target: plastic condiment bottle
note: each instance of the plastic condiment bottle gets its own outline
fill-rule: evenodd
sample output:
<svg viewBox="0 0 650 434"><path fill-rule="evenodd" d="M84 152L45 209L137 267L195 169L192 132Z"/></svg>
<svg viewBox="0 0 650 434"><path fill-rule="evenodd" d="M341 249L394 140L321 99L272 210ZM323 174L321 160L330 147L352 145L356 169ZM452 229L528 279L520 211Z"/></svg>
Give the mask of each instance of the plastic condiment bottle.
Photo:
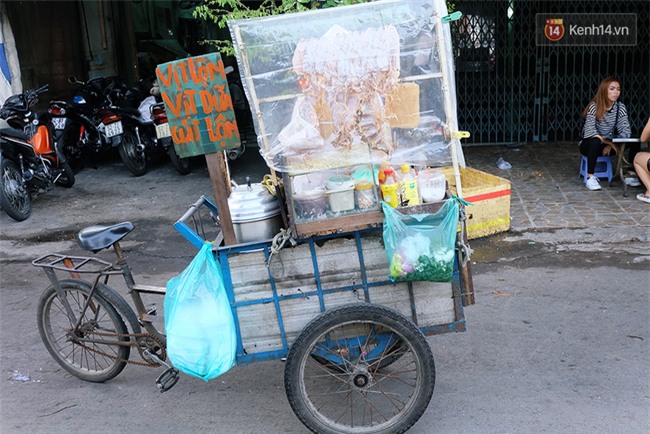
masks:
<svg viewBox="0 0 650 434"><path fill-rule="evenodd" d="M411 166L407 164L403 164L401 167L402 177L401 181L399 182L400 188L402 195L402 205L408 206L419 205L420 203L420 199L418 191L418 187L416 178L412 171Z"/></svg>
<svg viewBox="0 0 650 434"><path fill-rule="evenodd" d="M399 194L398 192L399 186L396 179L395 172L390 168L383 169L384 176L384 180L381 184L380 188L383 200L390 206L396 208L400 205Z"/></svg>

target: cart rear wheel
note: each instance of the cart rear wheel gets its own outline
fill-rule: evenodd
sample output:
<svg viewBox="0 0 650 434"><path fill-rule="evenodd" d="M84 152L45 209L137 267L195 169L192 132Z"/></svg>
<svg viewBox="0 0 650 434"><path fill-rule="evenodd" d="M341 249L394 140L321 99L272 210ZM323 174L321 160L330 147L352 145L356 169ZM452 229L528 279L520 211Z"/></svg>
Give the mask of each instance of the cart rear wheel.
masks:
<svg viewBox="0 0 650 434"><path fill-rule="evenodd" d="M370 304L348 305L325 312L311 322L295 341L288 355L285 370L285 389L290 405L297 416L312 432L338 434L380 433L385 434L404 433L422 416L432 396L435 380L434 359L424 336L412 322L393 310Z"/></svg>

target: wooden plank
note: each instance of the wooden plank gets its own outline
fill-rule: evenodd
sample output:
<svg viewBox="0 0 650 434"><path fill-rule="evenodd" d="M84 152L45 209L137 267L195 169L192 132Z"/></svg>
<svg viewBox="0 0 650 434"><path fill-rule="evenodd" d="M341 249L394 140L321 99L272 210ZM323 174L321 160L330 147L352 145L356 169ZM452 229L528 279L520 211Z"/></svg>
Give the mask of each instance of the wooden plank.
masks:
<svg viewBox="0 0 650 434"><path fill-rule="evenodd" d="M228 203L228 199L230 192L230 180L223 150L218 152L207 154L205 156L213 191L214 196L220 220L220 225L225 245L232 245L237 243Z"/></svg>
<svg viewBox="0 0 650 434"><path fill-rule="evenodd" d="M418 322L419 327L449 324L457 320L458 316L450 283L412 282L412 299L408 283L393 284L387 281L388 260L383 245L381 234L367 234L362 237L363 254L368 284L386 282L386 284L368 288L370 302L395 309L406 317ZM258 252L231 254L228 260L236 304L248 304L236 307L244 349L249 354L280 350L284 347L280 336L279 317L272 299L273 293L264 259L264 252ZM294 341L309 321L320 313L320 306L309 243L292 248L284 248L277 255L285 272L274 277L283 326L288 345ZM351 303L364 303L364 290L336 290L348 286L362 284L356 240L342 237L326 241L324 245L316 248L316 254L324 305L328 309Z"/></svg>

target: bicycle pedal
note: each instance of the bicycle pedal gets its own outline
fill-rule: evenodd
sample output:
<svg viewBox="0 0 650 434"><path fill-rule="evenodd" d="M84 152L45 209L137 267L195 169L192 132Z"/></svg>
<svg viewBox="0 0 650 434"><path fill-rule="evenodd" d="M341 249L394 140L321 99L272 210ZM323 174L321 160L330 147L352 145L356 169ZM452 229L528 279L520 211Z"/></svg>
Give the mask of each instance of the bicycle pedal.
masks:
<svg viewBox="0 0 650 434"><path fill-rule="evenodd" d="M156 380L156 384L161 393L163 393L171 389L179 380L179 371L174 368L169 368L160 375Z"/></svg>

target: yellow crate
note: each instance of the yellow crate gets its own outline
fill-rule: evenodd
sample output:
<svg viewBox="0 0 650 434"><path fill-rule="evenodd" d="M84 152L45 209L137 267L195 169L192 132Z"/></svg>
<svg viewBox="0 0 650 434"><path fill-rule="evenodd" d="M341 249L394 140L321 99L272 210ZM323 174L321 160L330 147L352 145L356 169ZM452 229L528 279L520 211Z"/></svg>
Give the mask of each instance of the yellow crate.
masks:
<svg viewBox="0 0 650 434"><path fill-rule="evenodd" d="M496 233L507 231L510 227L510 213L511 183L506 179L499 177L471 168L460 168L460 172L463 198L473 204L466 207L467 220L466 225L469 239L479 238ZM454 176L453 167L446 167L442 169L450 189L456 195L456 181Z"/></svg>

